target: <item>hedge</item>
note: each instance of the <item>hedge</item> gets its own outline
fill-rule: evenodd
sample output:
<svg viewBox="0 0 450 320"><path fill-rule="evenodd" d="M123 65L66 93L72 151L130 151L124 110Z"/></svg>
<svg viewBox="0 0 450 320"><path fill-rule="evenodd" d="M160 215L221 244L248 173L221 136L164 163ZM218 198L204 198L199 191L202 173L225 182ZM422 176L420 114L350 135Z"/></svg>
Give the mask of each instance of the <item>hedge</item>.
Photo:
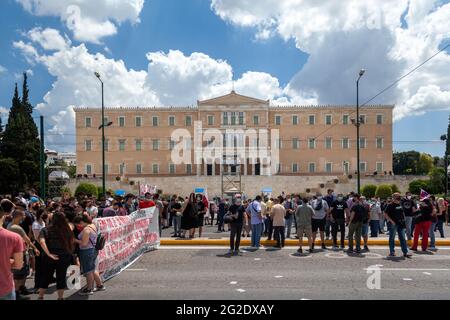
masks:
<svg viewBox="0 0 450 320"><path fill-rule="evenodd" d="M390 185L386 185L382 184L378 186L376 190L376 196L382 199L385 199L392 196L392 189Z"/></svg>
<svg viewBox="0 0 450 320"><path fill-rule="evenodd" d="M400 193L400 190L396 184L391 184L391 187L392 193L396 193L396 192Z"/></svg>
<svg viewBox="0 0 450 320"><path fill-rule="evenodd" d="M429 187L429 180L416 179L416 180L411 181L409 184L409 191L413 194L419 195L420 193L420 189L424 189L424 190L428 191Z"/></svg>
<svg viewBox="0 0 450 320"><path fill-rule="evenodd" d="M80 183L77 187L75 192L75 196L78 197L80 194L89 195L96 197L98 196L97 188L94 184L86 183Z"/></svg>
<svg viewBox="0 0 450 320"><path fill-rule="evenodd" d="M375 196L377 188L377 186L372 184L368 184L363 186L361 191L363 196L364 196L368 199L369 199Z"/></svg>

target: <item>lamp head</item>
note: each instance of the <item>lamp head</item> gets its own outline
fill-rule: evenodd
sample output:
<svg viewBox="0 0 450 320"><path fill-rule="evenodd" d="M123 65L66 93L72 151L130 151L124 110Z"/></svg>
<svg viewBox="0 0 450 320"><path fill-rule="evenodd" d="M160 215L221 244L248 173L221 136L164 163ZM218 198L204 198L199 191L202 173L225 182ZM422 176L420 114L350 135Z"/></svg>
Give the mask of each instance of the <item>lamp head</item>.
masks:
<svg viewBox="0 0 450 320"><path fill-rule="evenodd" d="M100 74L98 72L94 72L95 76L99 79L100 79Z"/></svg>
<svg viewBox="0 0 450 320"><path fill-rule="evenodd" d="M365 69L361 69L359 72L359 75L360 77L364 75L365 71Z"/></svg>

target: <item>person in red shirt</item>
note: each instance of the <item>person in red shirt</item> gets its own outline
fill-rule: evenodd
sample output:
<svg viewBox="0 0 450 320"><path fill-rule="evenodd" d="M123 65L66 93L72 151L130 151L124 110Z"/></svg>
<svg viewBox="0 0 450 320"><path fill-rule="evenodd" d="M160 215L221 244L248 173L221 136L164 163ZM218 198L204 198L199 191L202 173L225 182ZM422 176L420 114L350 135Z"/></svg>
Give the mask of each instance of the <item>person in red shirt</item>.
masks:
<svg viewBox="0 0 450 320"><path fill-rule="evenodd" d="M139 201L139 209L143 209L152 207L156 205L152 198L151 194L147 192L144 199Z"/></svg>
<svg viewBox="0 0 450 320"><path fill-rule="evenodd" d="M25 248L23 241L19 235L7 230L2 227L6 217L6 213L0 208L0 300L14 300L16 299L14 282L12 269L20 270L23 266L23 252Z"/></svg>

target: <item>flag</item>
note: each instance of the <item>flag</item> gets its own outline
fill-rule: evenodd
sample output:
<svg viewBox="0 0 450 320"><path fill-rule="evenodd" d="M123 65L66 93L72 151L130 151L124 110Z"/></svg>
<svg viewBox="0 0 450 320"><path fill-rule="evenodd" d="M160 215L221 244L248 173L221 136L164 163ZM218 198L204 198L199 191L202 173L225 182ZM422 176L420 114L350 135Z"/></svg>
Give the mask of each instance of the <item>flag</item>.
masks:
<svg viewBox="0 0 450 320"><path fill-rule="evenodd" d="M422 201L429 198L430 196L430 194L429 193L422 189L420 191L420 201Z"/></svg>

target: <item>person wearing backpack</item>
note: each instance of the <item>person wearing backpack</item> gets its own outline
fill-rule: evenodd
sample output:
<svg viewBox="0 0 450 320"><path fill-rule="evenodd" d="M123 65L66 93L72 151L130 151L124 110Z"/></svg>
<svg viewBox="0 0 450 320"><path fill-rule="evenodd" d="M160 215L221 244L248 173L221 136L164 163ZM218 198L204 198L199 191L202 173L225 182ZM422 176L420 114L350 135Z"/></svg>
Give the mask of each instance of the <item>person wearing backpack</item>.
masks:
<svg viewBox="0 0 450 320"><path fill-rule="evenodd" d="M96 291L104 291L105 288L99 276L98 272L95 272L95 264L99 250L103 249L104 243L104 238L98 234L96 226L92 222L91 218L85 214L74 218L74 223L78 228L82 229L78 237L75 241L79 246L79 254L81 270L81 274L85 275L87 282L87 286L78 293L81 295L92 295ZM97 287L94 290L94 281Z"/></svg>
<svg viewBox="0 0 450 320"><path fill-rule="evenodd" d="M318 229L320 232L321 246L323 250L326 250L324 239L324 234L327 217L329 214L329 207L327 203L323 198L321 194L317 194L317 198L312 201L312 206L314 210L314 214L312 218L312 248L314 251L314 246L317 233Z"/></svg>

